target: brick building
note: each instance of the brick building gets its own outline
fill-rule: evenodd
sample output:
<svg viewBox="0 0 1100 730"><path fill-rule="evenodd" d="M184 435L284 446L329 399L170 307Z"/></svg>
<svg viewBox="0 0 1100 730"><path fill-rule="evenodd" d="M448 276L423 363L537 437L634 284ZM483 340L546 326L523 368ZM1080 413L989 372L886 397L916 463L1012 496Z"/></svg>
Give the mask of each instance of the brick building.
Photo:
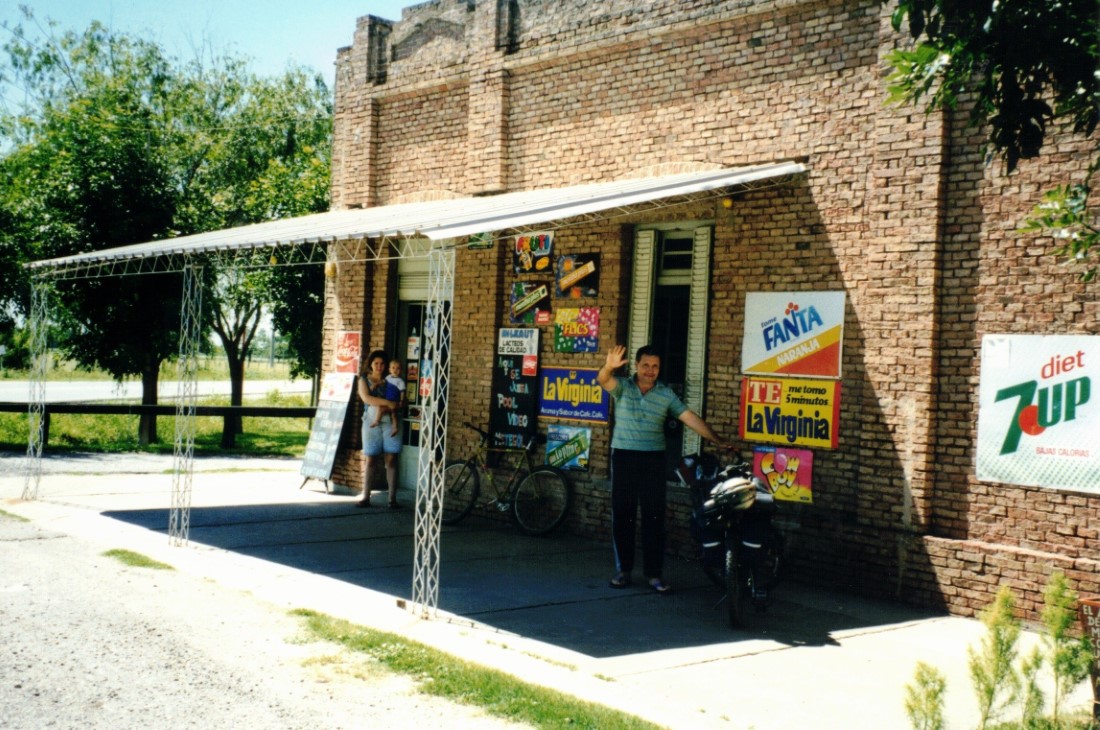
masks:
<svg viewBox="0 0 1100 730"><path fill-rule="evenodd" d="M981 341L988 334L1093 335L1100 333L1100 296L1048 253L1053 242L1017 232L1018 225L1047 187L1083 176L1092 146L1066 135L1053 135L1049 152L1010 175L982 158L983 131L967 128L965 112L933 114L885 103L885 56L898 42L880 3L827 0L436 0L407 8L399 22L360 17L352 46L338 51L332 202L339 209L515 192L784 161L800 161L806 172L757 187L727 189L720 195L577 220L554 229L555 251L599 254L599 290L583 304L601 310L598 353L558 353L543 326L539 361L543 367L599 368L610 345L631 340L640 302L660 297L660 277L640 286L638 258L685 251L705 285L660 304L664 327L695 317L682 369L698 369L703 385L692 404L727 439L738 434L746 292L835 291L846 294L838 447L814 452L814 503L790 505L781 517L798 577L966 615L989 603L1001 582L1015 586L1032 616L1049 572L1062 569L1081 593L1100 593L1100 492L1022 486L978 480L975 469ZM465 452L471 435L461 423L487 424L496 332L510 325L509 296L517 280L508 244L458 250L456 261L452 374L448 443L452 453ZM361 331L365 348L404 346L417 318L419 266L411 259L344 266L327 291L326 343L340 330ZM608 426L595 425L587 472L573 472L577 498L566 529L605 538L609 530ZM350 428L333 478L358 487L363 463ZM673 490L670 500L672 548L688 552L686 495Z"/></svg>

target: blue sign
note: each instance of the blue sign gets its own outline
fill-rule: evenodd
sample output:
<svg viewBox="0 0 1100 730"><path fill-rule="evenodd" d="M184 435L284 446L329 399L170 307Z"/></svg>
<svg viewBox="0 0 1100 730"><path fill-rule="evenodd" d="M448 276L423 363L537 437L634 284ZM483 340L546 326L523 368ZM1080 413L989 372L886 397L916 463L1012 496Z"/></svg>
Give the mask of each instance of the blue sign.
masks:
<svg viewBox="0 0 1100 730"><path fill-rule="evenodd" d="M554 368L542 368L539 377L540 407L540 418L584 421L607 423L609 419L610 396L599 384L597 380L598 369Z"/></svg>

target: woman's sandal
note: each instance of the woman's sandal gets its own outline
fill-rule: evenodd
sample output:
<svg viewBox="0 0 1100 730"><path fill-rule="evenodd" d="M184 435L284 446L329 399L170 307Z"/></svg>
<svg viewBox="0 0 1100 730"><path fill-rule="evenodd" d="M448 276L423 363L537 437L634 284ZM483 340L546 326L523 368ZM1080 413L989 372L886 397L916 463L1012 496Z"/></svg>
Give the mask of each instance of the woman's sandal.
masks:
<svg viewBox="0 0 1100 730"><path fill-rule="evenodd" d="M356 508L368 508L372 506L369 499L367 500L360 500L355 503Z"/></svg>
<svg viewBox="0 0 1100 730"><path fill-rule="evenodd" d="M627 573L619 572L609 582L610 587L617 589L622 589L632 584L631 576Z"/></svg>
<svg viewBox="0 0 1100 730"><path fill-rule="evenodd" d="M671 592L671 586L665 583L659 578L653 578L649 580L649 586L657 593L661 595L665 595Z"/></svg>

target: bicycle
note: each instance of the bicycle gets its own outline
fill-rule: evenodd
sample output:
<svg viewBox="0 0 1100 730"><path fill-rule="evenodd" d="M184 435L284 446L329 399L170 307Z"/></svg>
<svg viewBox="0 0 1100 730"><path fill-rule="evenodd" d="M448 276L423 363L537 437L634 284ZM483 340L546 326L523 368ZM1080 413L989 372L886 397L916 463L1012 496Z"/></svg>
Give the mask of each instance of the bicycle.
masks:
<svg viewBox="0 0 1100 730"><path fill-rule="evenodd" d="M490 433L470 423L464 424L480 434L480 441L472 456L450 462L445 468L443 478L442 522L446 525L456 525L473 510L480 493L481 474L495 490L495 496L482 506L494 506L498 511L509 513L520 531L529 535L546 535L558 527L566 518L572 499L572 486L563 471L553 466L534 463L533 453L538 440L532 438L525 449L493 448L489 446ZM512 473L505 486L497 482L487 456L491 453L523 455L512 465Z"/></svg>

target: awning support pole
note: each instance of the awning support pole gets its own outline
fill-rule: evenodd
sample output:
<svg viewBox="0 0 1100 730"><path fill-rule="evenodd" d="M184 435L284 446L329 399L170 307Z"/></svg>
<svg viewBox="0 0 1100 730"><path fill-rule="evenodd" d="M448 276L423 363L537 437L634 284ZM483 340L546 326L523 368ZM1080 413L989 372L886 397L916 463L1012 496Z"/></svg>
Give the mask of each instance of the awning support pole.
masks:
<svg viewBox="0 0 1100 730"><path fill-rule="evenodd" d="M193 470L193 459L196 428L195 408L197 401L197 376L201 329L202 287L202 267L189 261L183 269L183 294L182 298L179 349L177 368L177 396L176 407L172 502L169 520L169 542L174 545L183 545L188 542Z"/></svg>
<svg viewBox="0 0 1100 730"><path fill-rule="evenodd" d="M414 534L414 566L411 603L409 609L423 618L434 618L438 607L439 589L440 541L443 494L443 472L445 467L449 373L449 356L452 328L452 299L454 287L455 251L450 247L445 249L433 248L429 254L429 294L425 324L425 338L420 373L422 387L421 394L428 392L428 399L422 411Z"/></svg>
<svg viewBox="0 0 1100 730"><path fill-rule="evenodd" d="M37 276L32 279L31 296L31 307L29 323L31 368L29 384L28 411L29 430L25 481L22 500L37 500L42 473L42 453L45 440L45 384L49 365L48 348L49 304L53 288L51 280L45 276Z"/></svg>

